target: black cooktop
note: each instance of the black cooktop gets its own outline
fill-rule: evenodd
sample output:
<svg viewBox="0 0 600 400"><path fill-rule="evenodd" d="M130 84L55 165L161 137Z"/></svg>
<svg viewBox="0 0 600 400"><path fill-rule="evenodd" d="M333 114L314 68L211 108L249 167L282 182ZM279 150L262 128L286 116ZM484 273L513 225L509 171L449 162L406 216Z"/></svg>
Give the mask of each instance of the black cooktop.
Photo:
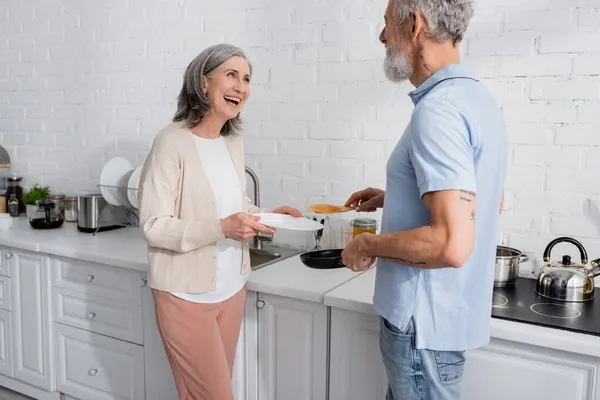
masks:
<svg viewBox="0 0 600 400"><path fill-rule="evenodd" d="M536 279L519 278L513 287L494 288L492 311L492 317L576 332L600 336L600 289L595 289L595 299L586 302L578 303L556 301L539 296L535 291Z"/></svg>

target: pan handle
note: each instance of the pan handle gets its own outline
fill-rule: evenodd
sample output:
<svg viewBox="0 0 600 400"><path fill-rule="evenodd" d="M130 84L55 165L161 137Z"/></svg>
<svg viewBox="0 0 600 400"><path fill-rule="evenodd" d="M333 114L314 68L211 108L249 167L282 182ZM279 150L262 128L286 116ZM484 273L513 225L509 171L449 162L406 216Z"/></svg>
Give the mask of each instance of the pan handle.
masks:
<svg viewBox="0 0 600 400"><path fill-rule="evenodd" d="M342 263L342 259L341 258L337 260L337 264L340 266L344 267L346 266Z"/></svg>

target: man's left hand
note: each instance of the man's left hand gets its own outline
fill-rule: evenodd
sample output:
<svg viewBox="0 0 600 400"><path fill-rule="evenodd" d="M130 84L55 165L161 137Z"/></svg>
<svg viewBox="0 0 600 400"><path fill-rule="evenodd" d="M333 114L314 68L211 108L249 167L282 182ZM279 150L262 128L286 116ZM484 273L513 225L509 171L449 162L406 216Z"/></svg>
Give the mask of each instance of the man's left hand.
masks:
<svg viewBox="0 0 600 400"><path fill-rule="evenodd" d="M355 237L344 249L342 253L342 263L349 269L355 272L364 271L370 268L374 263L376 258L366 253L367 243L370 238L374 234L364 233Z"/></svg>
<svg viewBox="0 0 600 400"><path fill-rule="evenodd" d="M287 206L282 206L284 207L280 207L273 210L273 213L283 214L288 215L290 215L294 217L302 217L302 213L298 210L294 208Z"/></svg>

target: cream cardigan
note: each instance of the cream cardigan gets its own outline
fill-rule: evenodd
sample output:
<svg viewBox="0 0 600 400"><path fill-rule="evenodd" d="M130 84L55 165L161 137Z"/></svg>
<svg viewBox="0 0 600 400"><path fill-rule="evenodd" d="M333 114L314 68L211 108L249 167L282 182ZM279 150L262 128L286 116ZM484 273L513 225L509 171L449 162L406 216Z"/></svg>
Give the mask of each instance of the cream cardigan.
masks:
<svg viewBox="0 0 600 400"><path fill-rule="evenodd" d="M224 238L217 213L214 195L198 154L193 134L183 123L177 122L169 125L160 131L154 141L141 173L139 187L140 209L140 225L148 245L149 270L148 279L150 287L159 290L173 292L200 293L216 290L216 242ZM244 210L253 213L262 211L250 203L246 195L246 184L243 142L240 136L227 136L226 142L235 168L239 177ZM246 241L243 245L243 256L240 274L248 274L250 269L249 246Z"/></svg>

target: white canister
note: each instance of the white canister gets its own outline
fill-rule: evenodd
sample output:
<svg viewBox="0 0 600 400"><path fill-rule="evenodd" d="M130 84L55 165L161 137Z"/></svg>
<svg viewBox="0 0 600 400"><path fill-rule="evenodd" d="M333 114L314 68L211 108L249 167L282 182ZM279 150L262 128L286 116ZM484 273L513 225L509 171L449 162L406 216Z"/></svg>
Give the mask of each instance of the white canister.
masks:
<svg viewBox="0 0 600 400"><path fill-rule="evenodd" d="M10 214L6 213L0 213L0 230L7 230L11 228L13 223L13 218Z"/></svg>

